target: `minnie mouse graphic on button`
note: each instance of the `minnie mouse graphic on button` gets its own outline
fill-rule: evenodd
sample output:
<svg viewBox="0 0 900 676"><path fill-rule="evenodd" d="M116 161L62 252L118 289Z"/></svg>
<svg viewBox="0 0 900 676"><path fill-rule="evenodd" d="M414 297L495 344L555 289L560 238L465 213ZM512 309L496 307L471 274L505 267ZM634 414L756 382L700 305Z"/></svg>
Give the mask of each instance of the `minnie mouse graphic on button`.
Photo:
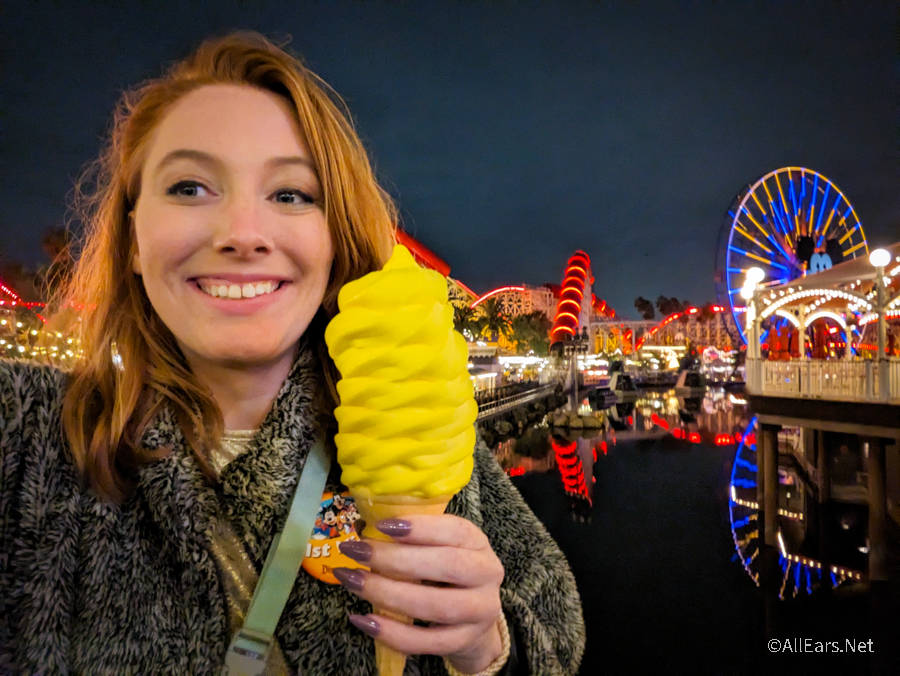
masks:
<svg viewBox="0 0 900 676"><path fill-rule="evenodd" d="M316 578L329 584L338 584L338 580L333 576L332 569L339 567L369 569L339 552L339 542L360 539L356 531L355 523L360 517L353 499L349 492L337 493L324 493L302 564L303 569Z"/></svg>

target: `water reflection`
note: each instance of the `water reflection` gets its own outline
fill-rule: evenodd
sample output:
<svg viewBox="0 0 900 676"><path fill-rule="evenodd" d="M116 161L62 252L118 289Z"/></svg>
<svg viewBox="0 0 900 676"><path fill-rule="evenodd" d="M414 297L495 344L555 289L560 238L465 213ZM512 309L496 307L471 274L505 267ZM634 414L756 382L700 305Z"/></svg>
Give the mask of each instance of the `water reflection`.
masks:
<svg viewBox="0 0 900 676"><path fill-rule="evenodd" d="M631 401L610 403L593 394L580 403L583 413L596 417L597 429L569 429L542 423L526 428L522 435L493 445L499 462L567 556L582 597L589 642L580 673L656 673L663 662L677 673L779 673L765 647L768 638L805 635L837 638L873 636L879 621L869 618L868 597L861 593L867 562L867 511L851 499L859 488L862 464L853 440L826 436L823 443L835 445L835 482L829 500L820 501L795 461L805 441L796 429L779 433L777 548L759 549L756 424L741 393L712 389L700 397L678 397L673 390L640 392ZM868 668L863 659L845 674Z"/></svg>
<svg viewBox="0 0 900 676"><path fill-rule="evenodd" d="M674 390L640 392L634 401L610 404L593 393L581 402L579 413L601 416L599 429L569 429L548 425L548 419L525 430L523 435L500 442L494 451L501 466L511 478L536 473L558 473L560 485L568 499L571 519L581 523L591 523L597 472L602 472L601 458L615 452L620 443L653 441L657 449L675 452L697 445L735 448L728 491L728 514L736 556L753 582L759 585L759 562L756 445L756 417L751 418L744 396L721 389L709 389L702 397L679 397ZM801 474L789 467L779 467L778 525L779 561L783 575L780 598L792 598L825 587L831 589L859 579L866 565L866 522L864 506L843 503L817 504ZM783 446L799 443L795 430L785 430L778 439ZM849 466L851 461L839 455L835 462Z"/></svg>
<svg viewBox="0 0 900 676"><path fill-rule="evenodd" d="M778 565L782 574L778 598L793 598L823 588L831 589L861 579L867 553L865 509L859 505L836 503L825 505L817 504L811 490L797 471L779 466L778 473ZM730 487L729 516L737 555L752 580L758 585L762 564L759 547L756 441L756 417L749 422L733 461ZM779 440L782 445L796 443L793 430L787 430Z"/></svg>

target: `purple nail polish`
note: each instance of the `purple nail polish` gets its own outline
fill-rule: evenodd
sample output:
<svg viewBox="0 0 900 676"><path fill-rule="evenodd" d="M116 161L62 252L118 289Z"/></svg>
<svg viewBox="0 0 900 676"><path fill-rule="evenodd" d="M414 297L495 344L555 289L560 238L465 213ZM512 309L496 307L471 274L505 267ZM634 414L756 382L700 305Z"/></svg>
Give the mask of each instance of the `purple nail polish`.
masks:
<svg viewBox="0 0 900 676"><path fill-rule="evenodd" d="M372 546L368 543L356 540L349 540L338 543L340 553L360 563L366 563L370 561L372 556Z"/></svg>
<svg viewBox="0 0 900 676"><path fill-rule="evenodd" d="M411 531L411 525L408 521L395 518L380 520L376 525L376 528L383 533L392 537L401 537L409 535Z"/></svg>
<svg viewBox="0 0 900 676"><path fill-rule="evenodd" d="M333 574L343 586L353 593L357 593L361 592L364 584L364 574L358 570L342 567L332 569Z"/></svg>
<svg viewBox="0 0 900 676"><path fill-rule="evenodd" d="M353 625L366 634L372 637L377 637L380 631L380 624L369 616L349 614L348 618Z"/></svg>

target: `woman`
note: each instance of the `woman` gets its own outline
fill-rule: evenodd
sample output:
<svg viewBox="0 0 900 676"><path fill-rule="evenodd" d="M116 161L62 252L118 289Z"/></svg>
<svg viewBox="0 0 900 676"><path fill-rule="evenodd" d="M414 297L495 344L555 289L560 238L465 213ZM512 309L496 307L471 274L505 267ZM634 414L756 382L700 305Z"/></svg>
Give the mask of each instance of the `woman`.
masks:
<svg viewBox="0 0 900 676"><path fill-rule="evenodd" d="M239 628L268 549L281 528L313 437L334 427L335 373L322 337L342 285L382 266L393 242L394 207L376 183L361 142L327 86L291 56L257 35L239 34L207 42L185 61L125 97L103 157L82 253L64 298L75 299L83 357L71 373L24 363L0 363L0 667L5 673L218 674L235 628ZM407 669L413 673L575 673L583 650L583 622L575 584L563 556L481 444L472 481L451 503L446 515L371 525L395 536L397 544L364 540L342 552L372 569L336 572L342 585L330 585L301 571L280 619L266 673L371 674L374 663L371 637L410 655ZM371 602L421 620L409 626L371 613ZM336 466L326 488L341 493Z"/></svg>

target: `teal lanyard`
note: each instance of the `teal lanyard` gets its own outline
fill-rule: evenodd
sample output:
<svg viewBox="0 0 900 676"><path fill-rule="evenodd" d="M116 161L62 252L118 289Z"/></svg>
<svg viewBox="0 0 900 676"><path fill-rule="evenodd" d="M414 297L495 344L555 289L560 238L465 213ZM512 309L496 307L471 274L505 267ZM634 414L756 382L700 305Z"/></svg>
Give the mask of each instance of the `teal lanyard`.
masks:
<svg viewBox="0 0 900 676"><path fill-rule="evenodd" d="M292 500L289 514L283 530L275 536L251 601L243 627L235 633L226 656L222 676L259 676L264 673L277 625L299 571L320 505L331 462L321 439L316 438L309 453Z"/></svg>

